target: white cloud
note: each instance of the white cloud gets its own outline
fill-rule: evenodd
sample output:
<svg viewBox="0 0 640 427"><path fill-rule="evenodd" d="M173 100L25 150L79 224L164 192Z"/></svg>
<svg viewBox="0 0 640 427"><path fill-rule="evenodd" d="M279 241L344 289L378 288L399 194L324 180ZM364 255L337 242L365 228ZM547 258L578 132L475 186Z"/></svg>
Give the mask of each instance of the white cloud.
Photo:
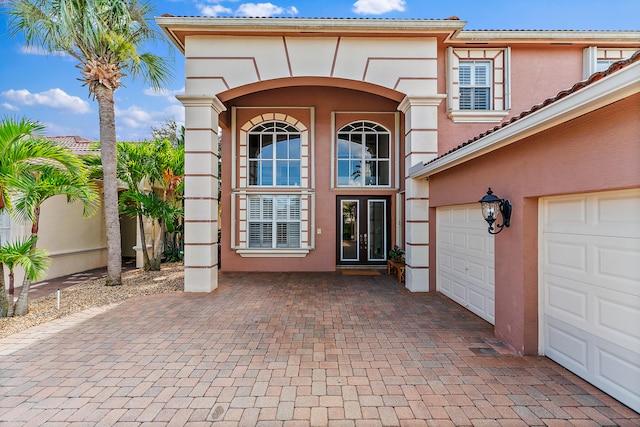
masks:
<svg viewBox="0 0 640 427"><path fill-rule="evenodd" d="M115 113L118 125L123 125L130 128L142 128L149 127L151 122L153 121L153 113L148 112L141 108L136 106L132 106L124 110L115 107Z"/></svg>
<svg viewBox="0 0 640 427"><path fill-rule="evenodd" d="M232 10L219 4L214 4L208 5L199 3L195 5L202 15L209 16L217 16L221 14L228 14L232 13Z"/></svg>
<svg viewBox="0 0 640 427"><path fill-rule="evenodd" d="M18 107L8 103L2 103L0 106L5 109L12 111L19 111L19 109Z"/></svg>
<svg viewBox="0 0 640 427"><path fill-rule="evenodd" d="M353 12L360 14L369 14L378 15L394 11L404 11L406 6L406 0L358 0L354 3Z"/></svg>
<svg viewBox="0 0 640 427"><path fill-rule="evenodd" d="M23 45L20 49L21 53L29 55L39 55L44 56L52 54L58 56L69 56L64 52L58 51L50 52L46 50L40 46L36 46L32 45L32 46Z"/></svg>
<svg viewBox="0 0 640 427"><path fill-rule="evenodd" d="M90 104L86 101L78 97L69 95L60 88L55 88L39 93L32 93L25 89L19 90L10 90L0 93L2 97L19 105L36 106L45 106L57 109L69 111L78 114L90 113Z"/></svg>
<svg viewBox="0 0 640 427"><path fill-rule="evenodd" d="M180 102L176 99L176 95L185 94L185 87L175 90L161 89L159 90L147 88L143 92L146 96L162 97L172 103L178 103Z"/></svg>
<svg viewBox="0 0 640 427"><path fill-rule="evenodd" d="M76 135L93 140L99 140L99 129L97 125L97 121L95 122L96 126L85 126L88 124L84 122L74 122L75 125L80 124L87 128L81 128L74 126L68 126L63 123L46 121L42 123L45 127L44 133L47 135Z"/></svg>
<svg viewBox="0 0 640 427"><path fill-rule="evenodd" d="M131 129L139 129L144 131L150 135L151 127L158 127L164 121L168 119L173 120L180 124L184 123L184 115L185 117L184 107L180 104L170 104L160 111L148 111L140 107L134 105L124 110L118 109L116 106L115 112L117 120L117 124L118 128L125 127ZM130 135L137 135L140 133L129 133L128 139L133 140Z"/></svg>
<svg viewBox="0 0 640 427"><path fill-rule="evenodd" d="M270 3L246 3L239 6L235 15L247 17L268 17L285 14L295 15L299 12L296 7L292 6L288 8L284 8Z"/></svg>

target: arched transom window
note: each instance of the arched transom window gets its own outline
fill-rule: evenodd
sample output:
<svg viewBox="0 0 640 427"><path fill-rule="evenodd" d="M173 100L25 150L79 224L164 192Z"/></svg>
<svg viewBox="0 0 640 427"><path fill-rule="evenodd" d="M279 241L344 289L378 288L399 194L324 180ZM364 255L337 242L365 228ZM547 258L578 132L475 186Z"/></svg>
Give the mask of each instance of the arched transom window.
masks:
<svg viewBox="0 0 640 427"><path fill-rule="evenodd" d="M390 145L390 132L382 126L372 122L364 121L358 121L345 126L338 131L337 140L337 186L361 187L370 186L389 186L391 170Z"/></svg>
<svg viewBox="0 0 640 427"><path fill-rule="evenodd" d="M301 186L301 132L295 127L287 123L279 121L269 121L256 126L248 133L249 181L249 186L274 186L297 187Z"/></svg>

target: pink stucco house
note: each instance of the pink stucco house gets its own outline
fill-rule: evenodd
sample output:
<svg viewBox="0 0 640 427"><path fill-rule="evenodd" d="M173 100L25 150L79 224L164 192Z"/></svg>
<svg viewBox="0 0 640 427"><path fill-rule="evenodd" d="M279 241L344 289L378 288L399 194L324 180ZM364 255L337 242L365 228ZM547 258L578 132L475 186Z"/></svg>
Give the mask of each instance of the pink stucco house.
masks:
<svg viewBox="0 0 640 427"><path fill-rule="evenodd" d="M442 292L495 326L496 336L524 354L546 354L635 409L640 409L640 178L640 61L634 53L640 46L640 31L464 31L466 22L455 18L440 20L289 19L175 17L163 16L156 21L186 57L185 94L179 97L186 109L185 291L211 291L217 287L218 231L220 227L222 271L328 271L385 265L392 244L406 249L406 287L412 292ZM513 205L512 224L498 235L489 234L478 202L490 188ZM218 225L218 183L221 178L221 221ZM614 62L627 59L626 63L604 72ZM222 158L222 176L218 178L218 157Z"/></svg>

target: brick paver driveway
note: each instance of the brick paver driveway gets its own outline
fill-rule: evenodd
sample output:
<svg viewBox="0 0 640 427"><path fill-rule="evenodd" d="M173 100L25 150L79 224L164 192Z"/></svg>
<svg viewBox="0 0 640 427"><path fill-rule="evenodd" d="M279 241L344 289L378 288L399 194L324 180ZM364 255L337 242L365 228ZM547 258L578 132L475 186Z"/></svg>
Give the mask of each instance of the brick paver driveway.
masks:
<svg viewBox="0 0 640 427"><path fill-rule="evenodd" d="M553 426L640 425L639 415L543 357L517 357L493 338L491 326L438 294L410 294L390 276L345 276L338 273L321 274L222 274L220 288L211 294L175 294L138 298L87 314L58 321L0 340L0 425L144 425L351 426L402 425L549 425Z"/></svg>

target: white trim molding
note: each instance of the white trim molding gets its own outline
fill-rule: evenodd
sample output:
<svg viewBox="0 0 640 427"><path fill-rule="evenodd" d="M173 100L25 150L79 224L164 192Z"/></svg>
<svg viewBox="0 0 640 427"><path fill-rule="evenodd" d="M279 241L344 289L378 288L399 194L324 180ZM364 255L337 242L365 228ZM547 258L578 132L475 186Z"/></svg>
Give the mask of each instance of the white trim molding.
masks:
<svg viewBox="0 0 640 427"><path fill-rule="evenodd" d="M243 257L264 258L297 258L306 257L310 251L309 249L253 249L248 248L244 249L236 249L236 253Z"/></svg>

